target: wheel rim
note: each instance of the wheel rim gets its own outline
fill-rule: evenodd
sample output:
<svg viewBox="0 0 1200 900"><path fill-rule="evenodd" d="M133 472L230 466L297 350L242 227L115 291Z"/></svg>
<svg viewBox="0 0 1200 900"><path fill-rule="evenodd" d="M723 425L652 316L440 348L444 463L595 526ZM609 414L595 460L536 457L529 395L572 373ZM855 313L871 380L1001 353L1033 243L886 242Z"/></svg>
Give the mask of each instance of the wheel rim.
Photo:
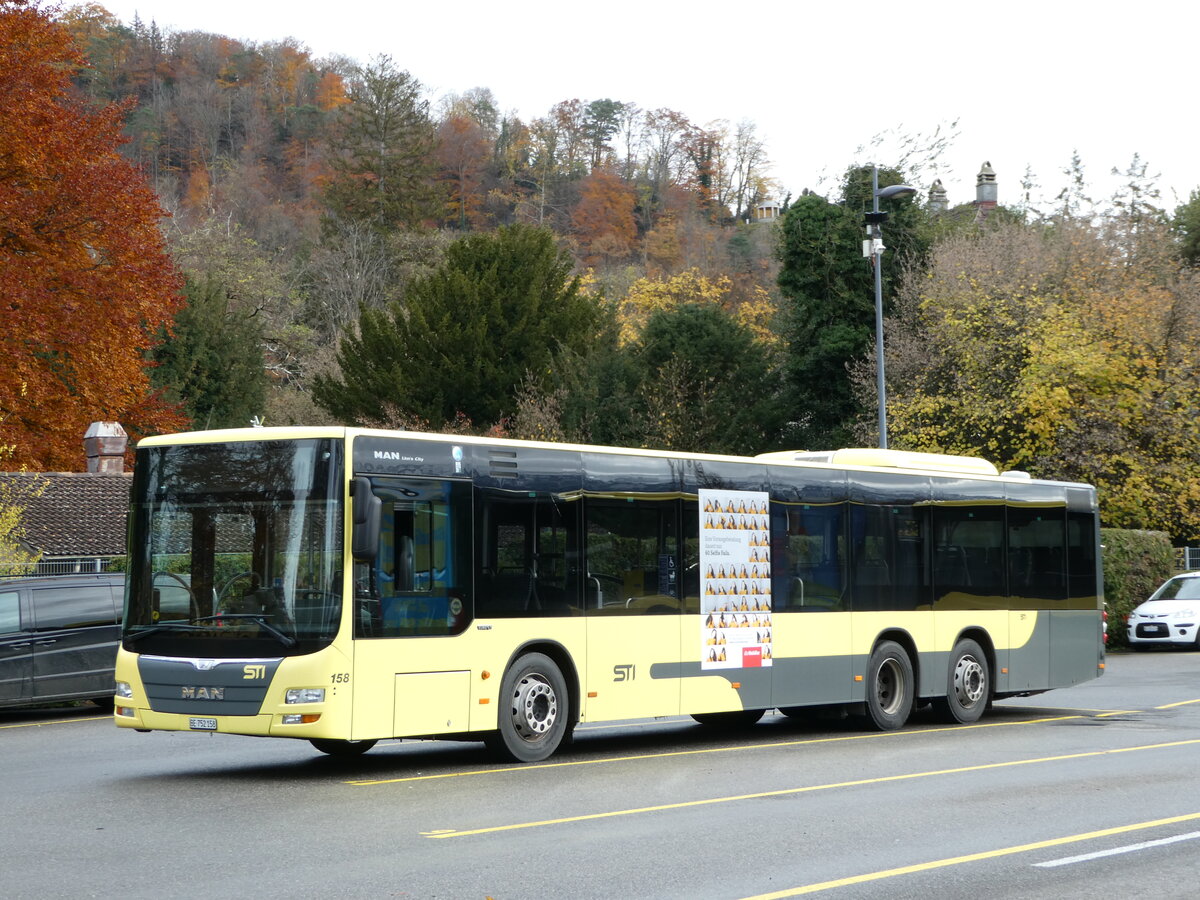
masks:
<svg viewBox="0 0 1200 900"><path fill-rule="evenodd" d="M515 690L512 717L516 732L525 741L536 741L543 737L554 725L558 716L558 703L556 694L548 680L538 673L529 673L518 682Z"/></svg>
<svg viewBox="0 0 1200 900"><path fill-rule="evenodd" d="M957 660L953 676L953 684L955 695L961 705L965 708L974 707L983 697L986 690L986 678L984 669L977 659L970 655L963 655Z"/></svg>
<svg viewBox="0 0 1200 900"><path fill-rule="evenodd" d="M882 662L877 672L875 682L875 692L881 711L888 715L894 715L900 710L904 699L904 680L898 661L893 658L888 658Z"/></svg>

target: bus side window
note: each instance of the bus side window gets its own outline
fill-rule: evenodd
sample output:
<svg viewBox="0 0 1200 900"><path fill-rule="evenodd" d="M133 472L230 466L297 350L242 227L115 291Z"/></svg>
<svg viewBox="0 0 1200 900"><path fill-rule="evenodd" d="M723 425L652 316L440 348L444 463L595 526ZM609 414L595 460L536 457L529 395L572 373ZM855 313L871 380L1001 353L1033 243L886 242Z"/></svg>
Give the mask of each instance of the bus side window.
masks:
<svg viewBox="0 0 1200 900"><path fill-rule="evenodd" d="M1003 564L1004 542L1004 510L999 505L969 505L937 506L933 513L934 532L933 577L935 608L987 608L1007 592Z"/></svg>
<svg viewBox="0 0 1200 900"><path fill-rule="evenodd" d="M1009 505L1008 510L1009 575L1012 595L1039 606L1052 601L1064 601L1067 595L1065 554L1066 524L1065 509Z"/></svg>
<svg viewBox="0 0 1200 900"><path fill-rule="evenodd" d="M782 582L779 596L786 598L784 609L815 611L844 610L844 562L841 557L844 504L786 506L785 557L776 561L773 571Z"/></svg>
<svg viewBox="0 0 1200 900"><path fill-rule="evenodd" d="M586 588L587 612L599 614L642 614L677 613L681 608L680 545L678 531L679 501L630 501L589 500L586 507Z"/></svg>
<svg viewBox="0 0 1200 900"><path fill-rule="evenodd" d="M470 484L450 481L376 477L371 480L374 493L384 501L378 553L359 602L361 623L360 636L391 636L453 634L464 629L470 617Z"/></svg>
<svg viewBox="0 0 1200 900"><path fill-rule="evenodd" d="M518 496L507 493L481 491L477 518L480 523L477 550L478 614L482 617L556 616L579 614L579 584L577 508L576 503L547 492Z"/></svg>

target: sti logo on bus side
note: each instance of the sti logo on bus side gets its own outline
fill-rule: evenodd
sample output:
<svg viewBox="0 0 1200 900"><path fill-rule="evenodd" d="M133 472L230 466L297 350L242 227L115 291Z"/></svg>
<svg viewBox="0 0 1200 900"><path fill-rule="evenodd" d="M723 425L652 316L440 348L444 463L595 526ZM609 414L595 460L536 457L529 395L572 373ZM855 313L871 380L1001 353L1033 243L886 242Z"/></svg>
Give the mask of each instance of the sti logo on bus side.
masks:
<svg viewBox="0 0 1200 900"><path fill-rule="evenodd" d="M211 687L181 686L181 698L186 699L209 700L224 700L224 687Z"/></svg>

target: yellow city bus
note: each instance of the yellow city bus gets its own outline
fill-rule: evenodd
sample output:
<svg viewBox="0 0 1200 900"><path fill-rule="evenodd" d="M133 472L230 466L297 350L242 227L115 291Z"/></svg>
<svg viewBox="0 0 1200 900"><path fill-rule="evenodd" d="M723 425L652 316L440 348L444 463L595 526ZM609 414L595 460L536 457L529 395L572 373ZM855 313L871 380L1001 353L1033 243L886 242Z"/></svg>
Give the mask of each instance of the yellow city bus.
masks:
<svg viewBox="0 0 1200 900"><path fill-rule="evenodd" d="M323 752L352 756L382 739L439 737L483 741L502 758L529 762L549 757L581 722L688 715L703 723L751 724L771 709L798 716L819 708L843 708L874 729L900 729L916 706L934 705L948 721L975 722L994 698L1039 692L1092 679L1104 670L1096 493L1086 485L1035 480L972 458L871 450L771 454L750 458L330 427L241 429L154 437L138 444L132 501L125 615L116 669L115 722L140 731L185 730L306 739Z"/></svg>

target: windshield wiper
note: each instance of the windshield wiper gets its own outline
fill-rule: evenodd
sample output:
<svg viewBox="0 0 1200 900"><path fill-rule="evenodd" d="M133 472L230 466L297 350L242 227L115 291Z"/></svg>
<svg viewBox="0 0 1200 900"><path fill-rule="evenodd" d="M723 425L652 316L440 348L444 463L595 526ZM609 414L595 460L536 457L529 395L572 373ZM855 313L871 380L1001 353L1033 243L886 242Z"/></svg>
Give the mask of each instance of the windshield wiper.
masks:
<svg viewBox="0 0 1200 900"><path fill-rule="evenodd" d="M251 620L258 624L260 628L275 638L285 647L290 648L296 646L297 640L270 623L268 615L263 613L224 613L214 615L194 618L192 622L208 622L224 620Z"/></svg>
<svg viewBox="0 0 1200 900"><path fill-rule="evenodd" d="M180 622L168 622L150 626L138 631L130 631L125 634L125 638L133 643L149 635L169 631L208 631L209 629L196 625Z"/></svg>

